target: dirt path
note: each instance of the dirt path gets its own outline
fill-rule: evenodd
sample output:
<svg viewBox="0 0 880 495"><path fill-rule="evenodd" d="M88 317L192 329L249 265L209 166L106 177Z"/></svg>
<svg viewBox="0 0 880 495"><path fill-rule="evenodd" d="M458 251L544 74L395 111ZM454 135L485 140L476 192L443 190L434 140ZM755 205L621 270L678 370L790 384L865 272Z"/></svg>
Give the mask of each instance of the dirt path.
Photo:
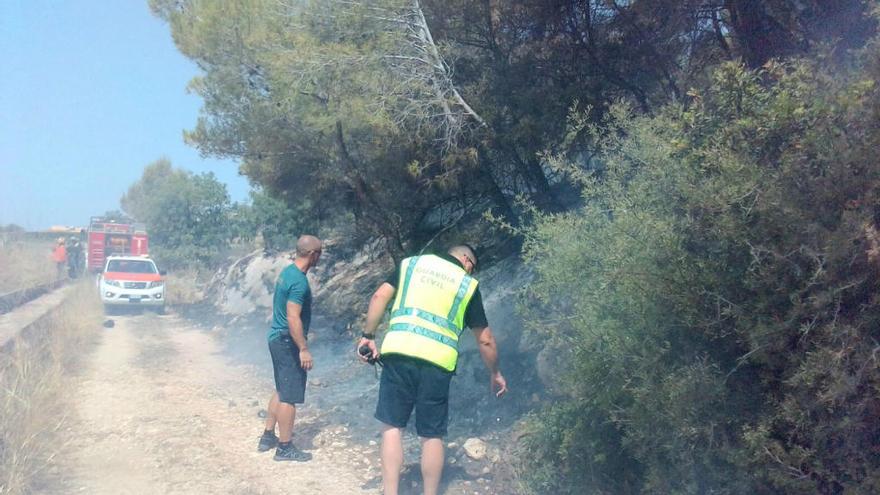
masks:
<svg viewBox="0 0 880 495"><path fill-rule="evenodd" d="M346 443L343 427L327 428L317 411L305 407L298 419L296 443L312 451L314 459L307 463L283 463L272 461L272 453L257 453L255 447L262 424L256 413L263 407L270 384L251 367L227 361L212 335L187 326L179 317L147 314L115 317L115 328L107 329L76 390L77 417L70 429L69 441L73 454L61 463L65 474L57 493L120 494L203 494L207 493L242 494L306 493L311 494L378 494L379 473L376 446Z"/></svg>

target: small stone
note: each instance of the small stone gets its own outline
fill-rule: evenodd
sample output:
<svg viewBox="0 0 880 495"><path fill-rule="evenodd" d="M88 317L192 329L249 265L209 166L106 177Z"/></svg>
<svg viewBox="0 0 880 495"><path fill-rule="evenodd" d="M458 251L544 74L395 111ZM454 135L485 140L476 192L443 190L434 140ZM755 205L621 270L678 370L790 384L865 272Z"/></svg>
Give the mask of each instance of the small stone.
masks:
<svg viewBox="0 0 880 495"><path fill-rule="evenodd" d="M376 441L375 440L371 440L367 443L371 446L375 446L378 445Z"/></svg>
<svg viewBox="0 0 880 495"><path fill-rule="evenodd" d="M488 474L492 471L491 470L488 465L482 469L482 474Z"/></svg>
<svg viewBox="0 0 880 495"><path fill-rule="evenodd" d="M265 409L261 409L257 412L257 416L260 418L265 419L267 416L267 412Z"/></svg>
<svg viewBox="0 0 880 495"><path fill-rule="evenodd" d="M460 445L456 442L450 442L447 444L447 448L450 449L457 449L459 446Z"/></svg>
<svg viewBox="0 0 880 495"><path fill-rule="evenodd" d="M259 401L255 400L253 400L250 405L252 407L258 407L260 405Z"/></svg>
<svg viewBox="0 0 880 495"><path fill-rule="evenodd" d="M481 460L486 457L487 451L487 446L483 440L473 437L466 440L463 446L463 448L467 456L474 460Z"/></svg>

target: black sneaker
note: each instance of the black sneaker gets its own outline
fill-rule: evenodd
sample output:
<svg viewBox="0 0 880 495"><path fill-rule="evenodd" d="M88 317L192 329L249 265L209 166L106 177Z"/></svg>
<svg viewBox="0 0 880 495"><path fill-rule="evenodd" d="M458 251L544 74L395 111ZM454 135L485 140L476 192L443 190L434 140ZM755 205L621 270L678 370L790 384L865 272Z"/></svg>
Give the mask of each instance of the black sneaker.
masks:
<svg viewBox="0 0 880 495"><path fill-rule="evenodd" d="M261 436L259 440L258 448L258 452L265 452L271 449L276 447L278 443L278 439L274 432L264 432Z"/></svg>
<svg viewBox="0 0 880 495"><path fill-rule="evenodd" d="M305 462L312 459L312 454L298 449L291 444L289 447L285 448L279 446L276 450L274 457L274 461L288 461Z"/></svg>

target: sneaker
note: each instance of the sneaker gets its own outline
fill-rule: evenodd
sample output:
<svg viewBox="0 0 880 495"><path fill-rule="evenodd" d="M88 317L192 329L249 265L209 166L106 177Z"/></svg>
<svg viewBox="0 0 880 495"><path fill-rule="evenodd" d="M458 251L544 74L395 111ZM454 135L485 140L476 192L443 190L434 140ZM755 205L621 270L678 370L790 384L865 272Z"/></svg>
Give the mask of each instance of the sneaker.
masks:
<svg viewBox="0 0 880 495"><path fill-rule="evenodd" d="M298 449L291 444L288 448L283 448L281 447L277 448L274 457L274 461L288 461L305 462L312 459L312 454Z"/></svg>
<svg viewBox="0 0 880 495"><path fill-rule="evenodd" d="M261 436L259 440L258 448L258 452L265 452L271 449L276 447L278 443L278 439L274 432L264 432Z"/></svg>

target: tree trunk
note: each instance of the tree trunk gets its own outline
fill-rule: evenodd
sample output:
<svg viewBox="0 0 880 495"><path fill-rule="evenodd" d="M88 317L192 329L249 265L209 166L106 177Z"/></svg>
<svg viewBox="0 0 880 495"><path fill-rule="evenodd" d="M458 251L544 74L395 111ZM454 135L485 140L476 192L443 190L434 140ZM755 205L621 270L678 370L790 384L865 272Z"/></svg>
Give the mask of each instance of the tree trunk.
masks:
<svg viewBox="0 0 880 495"><path fill-rule="evenodd" d="M336 124L336 142L344 165L349 174L346 178L353 190L363 216L389 244L390 253L394 259L398 259L404 251L402 236L398 225L393 222L387 212L382 209L381 204L377 201L373 192L362 176L345 143L342 125L337 119Z"/></svg>
<svg viewBox="0 0 880 495"><path fill-rule="evenodd" d="M783 25L775 18L765 2L761 0L726 0L725 7L730 15L731 26L741 54L746 65L751 68L759 68L771 58L787 55L799 49L793 33Z"/></svg>
<svg viewBox="0 0 880 495"><path fill-rule="evenodd" d="M521 224L517 215L509 198L503 192L491 171L491 166L486 158L488 153L483 146L478 147L479 159L479 163L477 171L477 175L487 185L489 197L498 209L503 219L508 222L511 226L517 227Z"/></svg>

